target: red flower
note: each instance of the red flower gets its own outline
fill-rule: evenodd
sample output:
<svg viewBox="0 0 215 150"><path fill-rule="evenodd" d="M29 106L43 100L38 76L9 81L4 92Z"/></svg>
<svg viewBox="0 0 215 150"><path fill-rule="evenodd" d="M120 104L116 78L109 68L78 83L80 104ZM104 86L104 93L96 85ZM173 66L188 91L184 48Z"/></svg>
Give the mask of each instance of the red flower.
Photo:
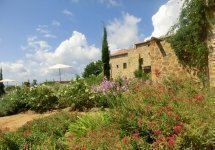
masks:
<svg viewBox="0 0 215 150"><path fill-rule="evenodd" d="M155 146L159 145L159 142L157 141L152 144Z"/></svg>
<svg viewBox="0 0 215 150"><path fill-rule="evenodd" d="M174 147L175 145L176 137L175 133L174 135L167 137L167 141L170 147Z"/></svg>
<svg viewBox="0 0 215 150"><path fill-rule="evenodd" d="M168 140L168 141L169 146L173 147L172 146L174 147L175 143L175 140L171 138L171 139Z"/></svg>
<svg viewBox="0 0 215 150"><path fill-rule="evenodd" d="M157 129L153 130L153 133L156 134L156 135L161 133L161 131Z"/></svg>
<svg viewBox="0 0 215 150"><path fill-rule="evenodd" d="M121 140L125 143L128 143L130 141L129 137L125 137Z"/></svg>
<svg viewBox="0 0 215 150"><path fill-rule="evenodd" d="M133 134L132 137L134 140L138 140L139 138L139 131L136 129L135 129Z"/></svg>
<svg viewBox="0 0 215 150"><path fill-rule="evenodd" d="M173 127L174 132L177 134L179 134L181 131L183 127L183 125L184 124L180 123L179 124Z"/></svg>
<svg viewBox="0 0 215 150"><path fill-rule="evenodd" d="M134 140L138 140L139 138L139 132L137 132L133 134L132 137Z"/></svg>
<svg viewBox="0 0 215 150"><path fill-rule="evenodd" d="M82 145L81 150L86 150L86 148L87 147L83 146Z"/></svg>
<svg viewBox="0 0 215 150"><path fill-rule="evenodd" d="M204 96L202 95L198 95L194 96L194 98L195 100L200 102L204 100Z"/></svg>

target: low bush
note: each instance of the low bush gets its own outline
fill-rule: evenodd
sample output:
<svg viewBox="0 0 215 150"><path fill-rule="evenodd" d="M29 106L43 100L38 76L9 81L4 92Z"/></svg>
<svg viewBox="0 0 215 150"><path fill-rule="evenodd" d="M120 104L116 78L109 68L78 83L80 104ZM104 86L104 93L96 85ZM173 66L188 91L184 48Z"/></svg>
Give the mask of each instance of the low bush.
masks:
<svg viewBox="0 0 215 150"><path fill-rule="evenodd" d="M15 114L22 111L26 110L30 107L27 104L26 100L27 94L27 89L18 87L16 87L16 89L12 91L11 91L7 94L4 95L4 96L0 98L0 116L10 115Z"/></svg>
<svg viewBox="0 0 215 150"><path fill-rule="evenodd" d="M31 110L38 112L42 112L53 109L54 108L57 106L58 98L51 88L45 85L43 85L37 86L37 85L30 88L26 99L27 104L29 105Z"/></svg>
<svg viewBox="0 0 215 150"><path fill-rule="evenodd" d="M83 79L77 78L76 80L72 82L67 85L66 85L60 89L58 93L59 101L59 106L62 107L71 106L72 104L73 109L82 111L86 109L89 109L95 106L95 103L93 94L90 89L90 87Z"/></svg>
<svg viewBox="0 0 215 150"><path fill-rule="evenodd" d="M36 120L29 122L17 131L16 132L6 133L0 133L0 149L11 149L15 150L24 149L67 149L66 142L64 139L65 134L68 129L69 124L75 120L77 116L72 116L71 114L64 112L62 112L45 118Z"/></svg>

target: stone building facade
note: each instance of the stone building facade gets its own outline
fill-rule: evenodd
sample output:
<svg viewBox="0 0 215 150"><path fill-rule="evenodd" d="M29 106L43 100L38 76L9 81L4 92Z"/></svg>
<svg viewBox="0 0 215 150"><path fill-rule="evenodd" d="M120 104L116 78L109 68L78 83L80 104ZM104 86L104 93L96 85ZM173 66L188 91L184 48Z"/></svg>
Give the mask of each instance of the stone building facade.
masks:
<svg viewBox="0 0 215 150"><path fill-rule="evenodd" d="M167 77L167 76L172 75L177 76L184 75L186 72L180 64L173 50L168 42L163 38L157 39L159 38L150 38L152 39L145 42L135 44L135 48L129 49L120 50L112 54L110 58L111 70L111 77L114 79L121 77L133 78L135 70L138 70L139 66L139 62L140 63L144 72L151 73L151 79L154 81L160 81ZM140 58L140 62L139 61Z"/></svg>

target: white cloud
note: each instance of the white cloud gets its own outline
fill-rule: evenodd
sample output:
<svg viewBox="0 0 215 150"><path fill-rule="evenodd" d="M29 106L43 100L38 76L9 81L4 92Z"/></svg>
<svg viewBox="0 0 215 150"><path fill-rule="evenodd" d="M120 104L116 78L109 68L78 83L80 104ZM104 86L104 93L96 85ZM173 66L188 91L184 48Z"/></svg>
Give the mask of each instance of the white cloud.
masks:
<svg viewBox="0 0 215 150"><path fill-rule="evenodd" d="M53 20L51 24L54 26L60 26L61 24L59 21L55 20Z"/></svg>
<svg viewBox="0 0 215 150"><path fill-rule="evenodd" d="M38 28L37 26L36 31L38 31L40 33L46 34L50 32L48 29L48 26L46 25L38 25Z"/></svg>
<svg viewBox="0 0 215 150"><path fill-rule="evenodd" d="M56 36L52 34L45 34L44 37L49 38L56 38Z"/></svg>
<svg viewBox="0 0 215 150"><path fill-rule="evenodd" d="M36 27L36 31L37 31L43 35L44 37L49 38L55 38L57 37L53 34L52 34L50 30L48 30L48 25L38 25L37 29ZM57 26L61 25L60 24L59 22L55 21L54 22L53 20L52 25Z"/></svg>
<svg viewBox="0 0 215 150"><path fill-rule="evenodd" d="M110 50L114 50L118 49L127 48L133 46L133 44L139 41L139 37L138 24L141 20L141 19L127 13L123 13L122 19L115 19L107 25L108 37L108 41L110 49Z"/></svg>
<svg viewBox="0 0 215 150"><path fill-rule="evenodd" d="M121 0L97 0L101 3L105 3L112 6L117 6L121 5Z"/></svg>
<svg viewBox="0 0 215 150"><path fill-rule="evenodd" d="M73 13L70 11L66 9L62 11L63 14L67 16L73 16Z"/></svg>
<svg viewBox="0 0 215 150"><path fill-rule="evenodd" d="M59 63L70 65L72 66L72 68L62 69L62 80L69 80L76 74L80 74L88 63L100 59L100 52L99 48L98 48L93 45L88 44L87 40L84 34L80 33L81 32L74 31L72 35L67 39L61 42L58 47L54 51L52 48L46 41L41 40L36 37L29 37L27 40L27 44L24 48L29 49L32 51L27 51L26 55L24 59L14 62L0 62L0 64L3 68L3 72L4 78L9 78L14 79L20 82L20 83L24 81L36 79L41 82L46 80L59 80L58 70L48 69L52 65Z"/></svg>
<svg viewBox="0 0 215 150"><path fill-rule="evenodd" d="M157 13L152 16L152 22L154 27L154 31L153 31L151 36L158 37L166 34L171 27L172 26L176 23L180 13L181 7L182 9L183 1L181 0L169 0L168 2L160 7Z"/></svg>

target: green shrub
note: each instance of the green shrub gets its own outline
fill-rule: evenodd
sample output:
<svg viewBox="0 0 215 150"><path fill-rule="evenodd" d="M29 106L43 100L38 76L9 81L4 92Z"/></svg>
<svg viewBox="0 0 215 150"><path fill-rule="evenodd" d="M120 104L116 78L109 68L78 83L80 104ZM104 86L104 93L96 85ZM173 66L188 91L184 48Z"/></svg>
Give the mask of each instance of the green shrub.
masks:
<svg viewBox="0 0 215 150"><path fill-rule="evenodd" d="M0 133L0 149L15 149L13 150L25 149L67 149L66 142L64 139L65 134L68 129L69 124L74 121L76 117L71 115L71 114L65 112L61 112L51 116L29 122L18 130L19 131L8 133Z"/></svg>
<svg viewBox="0 0 215 150"><path fill-rule="evenodd" d="M27 100L26 100L31 109L32 110L38 112L43 112L49 110L50 110L56 107L58 100L58 98L51 88L45 85L38 85L40 86L35 86L30 88L28 95Z"/></svg>
<svg viewBox="0 0 215 150"><path fill-rule="evenodd" d="M91 94L91 91L90 86L86 84L86 82L82 79L78 79L65 86L60 90L58 94L59 96L59 103L60 107L62 107L74 105L74 109L82 111L83 110L91 108L95 106L94 97L92 92Z"/></svg>
<svg viewBox="0 0 215 150"><path fill-rule="evenodd" d="M102 73L97 76L90 76L86 78L84 78L84 81L90 86L100 84L98 83L102 82L103 78L103 74Z"/></svg>
<svg viewBox="0 0 215 150"><path fill-rule="evenodd" d="M137 78L145 80L149 80L151 78L151 74L150 73L146 73L142 70L137 70L134 72L134 76Z"/></svg>
<svg viewBox="0 0 215 150"><path fill-rule="evenodd" d="M11 115L25 110L29 109L29 107L26 102L27 92L28 91L24 88L18 87L16 87L16 89L6 94L2 97L1 96L0 103L0 116Z"/></svg>
<svg viewBox="0 0 215 150"><path fill-rule="evenodd" d="M85 136L88 131L104 126L110 123L110 118L111 120L110 114L106 113L99 112L95 112L93 113L84 115L78 118L74 123L70 124L69 129L70 133L71 132L76 135L74 136L81 137Z"/></svg>

